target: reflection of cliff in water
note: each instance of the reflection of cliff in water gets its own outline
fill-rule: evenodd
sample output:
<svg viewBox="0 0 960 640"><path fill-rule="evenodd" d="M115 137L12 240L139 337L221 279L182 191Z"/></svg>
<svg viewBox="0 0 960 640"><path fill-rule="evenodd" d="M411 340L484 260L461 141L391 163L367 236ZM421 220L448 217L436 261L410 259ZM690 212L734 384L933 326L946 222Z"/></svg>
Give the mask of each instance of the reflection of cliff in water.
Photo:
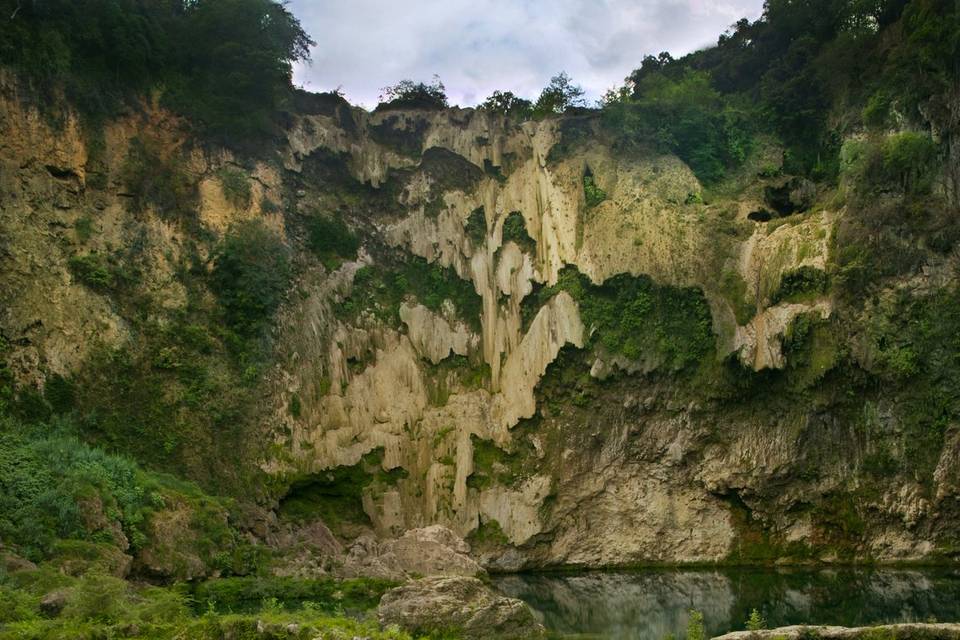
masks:
<svg viewBox="0 0 960 640"><path fill-rule="evenodd" d="M702 611L710 635L742 629L753 608L760 610L770 627L801 623L858 626L887 622L960 620L960 570L928 569L841 569L817 570L729 569L725 570L689 570L539 575L514 575L495 578L495 585L506 594L527 601L550 630L562 633L587 633L612 638L647 638L659 640L670 635L684 637L689 609Z"/></svg>

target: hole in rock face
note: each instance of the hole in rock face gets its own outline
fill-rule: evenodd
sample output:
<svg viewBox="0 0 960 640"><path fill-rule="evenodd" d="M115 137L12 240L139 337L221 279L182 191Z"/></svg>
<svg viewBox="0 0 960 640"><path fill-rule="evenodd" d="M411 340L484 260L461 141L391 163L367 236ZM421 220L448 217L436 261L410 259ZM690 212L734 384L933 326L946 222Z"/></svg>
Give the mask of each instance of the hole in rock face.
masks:
<svg viewBox="0 0 960 640"><path fill-rule="evenodd" d="M754 211L748 214L748 219L753 221L760 222L765 222L770 220L774 217L773 213L769 211L764 209L759 209L761 210Z"/></svg>

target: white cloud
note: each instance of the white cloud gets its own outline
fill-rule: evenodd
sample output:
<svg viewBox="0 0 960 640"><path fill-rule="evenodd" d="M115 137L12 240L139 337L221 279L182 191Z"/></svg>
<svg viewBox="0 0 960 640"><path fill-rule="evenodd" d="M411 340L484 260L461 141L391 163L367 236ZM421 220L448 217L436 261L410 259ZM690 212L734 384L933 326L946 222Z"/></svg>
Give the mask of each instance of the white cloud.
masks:
<svg viewBox="0 0 960 640"><path fill-rule="evenodd" d="M404 0L291 0L289 7L318 44L312 52L312 64L297 67L294 81L315 92L341 87L351 101L370 107L375 106L381 88L406 78L429 81L434 73L441 77L452 102L471 106L498 88L534 98L550 77L563 70L586 89L589 98L596 98L639 66L643 55L667 50L676 56L715 43L718 35L741 17L758 18L763 0Z"/></svg>

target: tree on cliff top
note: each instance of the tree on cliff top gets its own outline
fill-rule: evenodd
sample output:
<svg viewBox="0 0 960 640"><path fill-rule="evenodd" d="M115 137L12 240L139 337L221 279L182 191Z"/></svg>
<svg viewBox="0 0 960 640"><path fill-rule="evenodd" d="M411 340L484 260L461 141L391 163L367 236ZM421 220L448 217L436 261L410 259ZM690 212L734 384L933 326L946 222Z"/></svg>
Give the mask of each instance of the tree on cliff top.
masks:
<svg viewBox="0 0 960 640"><path fill-rule="evenodd" d="M292 63L307 58L312 41L285 6L274 0L109 0L82 3L71 0L0 0L0 64L13 67L32 81L52 105L56 90L63 89L73 105L86 115L100 118L112 115L129 100L155 88L162 88L166 105L187 116L202 129L230 142L271 133L277 116L291 94Z"/></svg>

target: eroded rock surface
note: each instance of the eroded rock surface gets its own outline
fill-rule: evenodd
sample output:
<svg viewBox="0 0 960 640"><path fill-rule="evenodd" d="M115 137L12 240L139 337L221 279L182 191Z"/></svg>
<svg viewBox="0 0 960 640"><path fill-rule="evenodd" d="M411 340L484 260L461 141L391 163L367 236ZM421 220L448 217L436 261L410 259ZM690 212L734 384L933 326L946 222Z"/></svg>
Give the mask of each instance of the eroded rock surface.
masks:
<svg viewBox="0 0 960 640"><path fill-rule="evenodd" d="M478 579L463 577L439 577L417 580L387 592L382 598L378 610L378 617L382 625L395 624L415 634L425 634L451 632L468 639L488 639L521 640L546 637L544 629L535 619L529 607L521 601L499 595Z"/></svg>

